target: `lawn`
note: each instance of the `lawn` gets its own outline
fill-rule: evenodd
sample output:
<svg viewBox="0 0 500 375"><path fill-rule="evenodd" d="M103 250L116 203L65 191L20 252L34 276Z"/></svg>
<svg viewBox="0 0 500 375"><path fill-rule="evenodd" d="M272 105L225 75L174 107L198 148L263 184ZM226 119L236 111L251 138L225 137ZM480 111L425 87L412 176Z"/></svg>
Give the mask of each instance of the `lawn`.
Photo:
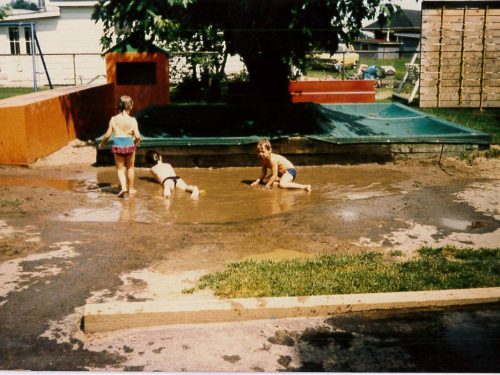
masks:
<svg viewBox="0 0 500 375"><path fill-rule="evenodd" d="M468 108L419 108L420 111L433 115L464 126L484 132L492 136L492 144L500 144L500 108L490 108L481 110Z"/></svg>
<svg viewBox="0 0 500 375"><path fill-rule="evenodd" d="M0 99L3 99L15 96L31 93L33 92L33 88L31 87L0 87Z"/></svg>
<svg viewBox="0 0 500 375"><path fill-rule="evenodd" d="M211 288L218 296L230 298L269 297L343 294L413 291L489 287L500 287L500 248L474 250L450 248L420 248L418 258L408 260L401 257L401 253L395 252L389 255L373 252L355 255L332 255L303 260L265 261L248 260L231 264L223 271L207 275L201 278L198 285L198 289Z"/></svg>

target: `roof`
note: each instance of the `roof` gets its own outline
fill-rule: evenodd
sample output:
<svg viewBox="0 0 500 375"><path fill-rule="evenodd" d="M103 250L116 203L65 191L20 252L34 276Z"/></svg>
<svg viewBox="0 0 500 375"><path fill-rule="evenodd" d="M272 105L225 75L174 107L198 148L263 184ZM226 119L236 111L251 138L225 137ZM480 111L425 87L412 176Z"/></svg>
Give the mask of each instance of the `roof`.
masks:
<svg viewBox="0 0 500 375"><path fill-rule="evenodd" d="M168 51L154 44L147 46L146 48L140 49L132 45L129 41L125 40L111 47L102 54L116 52L121 53L134 52L138 53L143 52L161 52L168 55Z"/></svg>
<svg viewBox="0 0 500 375"><path fill-rule="evenodd" d="M416 31L420 31L421 27L421 11L417 10L401 9L391 17L390 24L386 22L383 26L377 21L366 26L361 29L367 31L375 31L389 28L393 30L406 31L412 30Z"/></svg>
<svg viewBox="0 0 500 375"><path fill-rule="evenodd" d="M421 36L420 33L394 33L395 36L399 36L399 37L415 39L420 39Z"/></svg>
<svg viewBox="0 0 500 375"><path fill-rule="evenodd" d="M402 44L400 42L392 41L388 41L384 39L376 39L372 38L368 39L359 38L361 39L356 39L355 42L360 43L364 43L378 45L394 46L398 46Z"/></svg>
<svg viewBox="0 0 500 375"><path fill-rule="evenodd" d="M9 15L0 21L0 25L6 22L12 22L16 21L20 22L23 21L28 22L39 19L46 18L59 17L60 13L59 9L50 9L52 10L34 12L26 13L17 13Z"/></svg>
<svg viewBox="0 0 500 375"><path fill-rule="evenodd" d="M62 7L94 7L97 2L98 1L92 0L51 0L49 1L50 5Z"/></svg>

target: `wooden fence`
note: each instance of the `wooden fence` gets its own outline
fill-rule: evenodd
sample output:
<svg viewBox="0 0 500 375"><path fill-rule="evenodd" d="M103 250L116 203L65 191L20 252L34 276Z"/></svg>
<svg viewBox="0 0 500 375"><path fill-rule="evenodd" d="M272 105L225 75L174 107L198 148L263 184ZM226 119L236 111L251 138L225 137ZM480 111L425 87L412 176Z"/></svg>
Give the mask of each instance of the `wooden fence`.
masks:
<svg viewBox="0 0 500 375"><path fill-rule="evenodd" d="M495 107L500 107L500 1L441 1L423 2L422 14L421 61L420 86L420 107L468 107L472 108Z"/></svg>

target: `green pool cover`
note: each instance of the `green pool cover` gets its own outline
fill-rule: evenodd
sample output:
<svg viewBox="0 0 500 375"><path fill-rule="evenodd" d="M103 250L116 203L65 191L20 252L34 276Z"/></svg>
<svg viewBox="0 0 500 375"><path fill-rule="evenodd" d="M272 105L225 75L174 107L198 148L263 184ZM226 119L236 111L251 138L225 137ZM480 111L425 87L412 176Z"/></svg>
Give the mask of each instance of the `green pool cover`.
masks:
<svg viewBox="0 0 500 375"><path fill-rule="evenodd" d="M355 104L339 105L325 105L310 103L276 106L183 105L151 106L136 114L142 136L141 147L182 146L206 146L239 145L255 143L262 138L275 139L300 136L320 141L342 144L371 143L444 143L489 144L491 139L488 134L461 126L418 111L398 103Z"/></svg>

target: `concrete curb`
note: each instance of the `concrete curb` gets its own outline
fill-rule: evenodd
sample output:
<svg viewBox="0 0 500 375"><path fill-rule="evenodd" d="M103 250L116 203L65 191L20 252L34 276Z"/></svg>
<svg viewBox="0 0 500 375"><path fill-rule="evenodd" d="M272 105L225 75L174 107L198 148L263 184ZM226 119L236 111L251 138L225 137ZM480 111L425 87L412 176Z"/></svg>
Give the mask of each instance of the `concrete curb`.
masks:
<svg viewBox="0 0 500 375"><path fill-rule="evenodd" d="M222 300L214 299L198 300L194 299L184 300L170 300L146 302L117 302L86 305L83 320L85 333L92 333L132 328L174 324L194 324L293 317L328 316L339 313L374 310L454 306L500 302L500 287L492 288L461 289L430 291L362 294L267 298L247 298Z"/></svg>

